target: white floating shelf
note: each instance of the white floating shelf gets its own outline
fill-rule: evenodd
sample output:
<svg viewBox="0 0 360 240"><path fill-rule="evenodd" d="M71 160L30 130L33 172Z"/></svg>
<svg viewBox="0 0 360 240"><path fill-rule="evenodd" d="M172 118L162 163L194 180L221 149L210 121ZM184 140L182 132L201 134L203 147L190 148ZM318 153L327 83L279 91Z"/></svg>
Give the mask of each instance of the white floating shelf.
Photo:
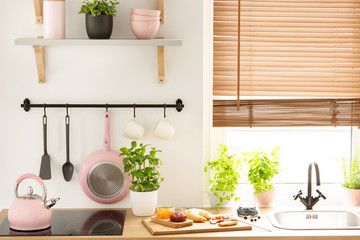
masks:
<svg viewBox="0 0 360 240"><path fill-rule="evenodd" d="M96 39L54 39L32 38L19 38L15 40L15 45L22 45L45 46L120 46L124 45L127 46L182 46L182 39L106 39L102 40Z"/></svg>
<svg viewBox="0 0 360 240"><path fill-rule="evenodd" d="M102 40L96 39L54 39L32 38L19 38L15 40L15 45L29 45L33 46L35 55L36 62L38 73L38 83L45 83L45 46L153 46L158 48L158 83L165 83L165 69L164 50L164 46L182 46L182 39L165 39L161 38L155 39L106 39Z"/></svg>
<svg viewBox="0 0 360 240"><path fill-rule="evenodd" d="M15 39L15 45L32 45L34 49L35 56L38 73L38 83L45 83L45 46L154 46L158 48L158 83L165 83L165 69L164 50L164 46L182 46L182 40L178 39L163 39L161 36L157 39L142 40L138 39L107 39L103 40L83 39L53 39L31 38L21 38ZM36 19L36 24L43 24L43 0L33 0ZM160 23L164 24L165 9L164 4L164 0L157 0L157 9L161 11L160 18Z"/></svg>

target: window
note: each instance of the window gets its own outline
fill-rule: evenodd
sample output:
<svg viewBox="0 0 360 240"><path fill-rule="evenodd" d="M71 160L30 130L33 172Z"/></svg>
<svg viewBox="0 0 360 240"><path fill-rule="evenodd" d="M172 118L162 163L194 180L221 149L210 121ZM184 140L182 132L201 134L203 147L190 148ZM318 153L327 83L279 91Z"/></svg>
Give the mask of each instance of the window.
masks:
<svg viewBox="0 0 360 240"><path fill-rule="evenodd" d="M252 127L279 126L343 126L360 125L360 14L360 3L354 0L214 0L213 14L213 127L235 127L248 126Z"/></svg>
<svg viewBox="0 0 360 240"><path fill-rule="evenodd" d="M319 163L322 183L329 183L321 186L328 198L327 204L339 204L339 193L336 189L341 181L340 160L343 155L349 155L352 151L352 126L360 126L360 0L213 0L212 89L212 126L225 131L225 142L233 153L238 154L260 148L268 150L278 145L282 148L280 160L283 171L274 179L276 183L287 183L278 185L281 189L281 201L287 204L298 204L290 197L300 189L306 190L308 164L313 160ZM246 183L241 185L242 199L252 196L252 191ZM221 142L218 138L212 142Z"/></svg>
<svg viewBox="0 0 360 240"><path fill-rule="evenodd" d="M321 180L321 184L328 183L342 183L341 162L341 158L345 155L350 156L351 146L352 131L351 127L293 127L291 128L226 128L226 144L232 153L236 153L237 156L241 156L242 152L250 151L260 149L266 150L270 152L275 146L281 146L280 165L282 169L281 173L275 177L274 182L279 183L307 183L307 172L309 163L315 161L319 164Z"/></svg>

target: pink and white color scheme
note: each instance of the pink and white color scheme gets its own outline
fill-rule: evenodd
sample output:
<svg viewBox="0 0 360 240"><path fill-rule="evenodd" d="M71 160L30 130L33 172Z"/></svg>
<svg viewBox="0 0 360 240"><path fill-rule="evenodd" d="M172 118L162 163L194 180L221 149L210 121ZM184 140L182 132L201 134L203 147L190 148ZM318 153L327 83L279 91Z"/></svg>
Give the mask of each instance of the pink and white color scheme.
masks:
<svg viewBox="0 0 360 240"><path fill-rule="evenodd" d="M157 33L159 29L160 25L160 15L161 11L157 10L142 9L132 8L131 11L130 19L130 24L133 32L135 36L139 39L152 39Z"/></svg>
<svg viewBox="0 0 360 240"><path fill-rule="evenodd" d="M79 173L79 178L80 184L84 192L88 197L97 202L107 204L114 203L119 201L129 194L130 178L127 173L124 172L124 168L123 161L124 156L119 157L120 152L110 149L110 112L105 112L105 133L103 149L95 152L89 155L84 161L80 168ZM95 194L90 188L88 180L92 170L95 167L102 164L113 164L113 167L118 169L120 167L122 171L124 177L123 182L123 186L121 186L121 192L115 196L109 197L102 197ZM106 179L107 175L102 178Z"/></svg>
<svg viewBox="0 0 360 240"><path fill-rule="evenodd" d="M159 10L143 9L135 8L131 8L131 14L135 14L139 15L155 17L160 17L161 11Z"/></svg>
<svg viewBox="0 0 360 240"><path fill-rule="evenodd" d="M271 207L276 193L275 189L270 191L264 191L254 196L260 208L261 207Z"/></svg>
<svg viewBox="0 0 360 240"><path fill-rule="evenodd" d="M65 0L44 0L43 3L43 31L44 39L65 39L66 37L66 31L65 8Z"/></svg>
<svg viewBox="0 0 360 240"><path fill-rule="evenodd" d="M45 229L50 227L52 216L52 210L47 208L45 205L46 195L46 189L43 180L39 177L33 174L28 173L21 176L16 180L17 185L15 191L17 197L13 202L10 207L8 213L8 218L11 230L12 229L24 231ZM32 195L32 191L30 196L23 197L19 197L17 192L18 186L23 180L29 178L36 180L43 188L43 195L41 198L36 195Z"/></svg>
<svg viewBox="0 0 360 240"><path fill-rule="evenodd" d="M353 189L343 188L344 193L343 196L343 200L342 198L343 205L354 206L360 206L360 189Z"/></svg>

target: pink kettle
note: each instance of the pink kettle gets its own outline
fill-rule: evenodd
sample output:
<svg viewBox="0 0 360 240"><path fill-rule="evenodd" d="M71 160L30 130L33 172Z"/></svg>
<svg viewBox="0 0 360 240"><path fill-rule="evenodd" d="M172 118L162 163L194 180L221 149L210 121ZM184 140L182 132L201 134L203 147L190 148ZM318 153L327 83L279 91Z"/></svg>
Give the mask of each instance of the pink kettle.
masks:
<svg viewBox="0 0 360 240"><path fill-rule="evenodd" d="M25 174L16 179L16 185L15 192L16 198L11 205L8 212L8 218L11 229L21 231L30 231L43 230L49 228L51 224L52 215L52 211L50 208L55 205L60 198L53 198L47 201L46 200L47 192L43 180L39 177L33 174ZM18 189L19 185L23 180L29 178L34 179L41 185L42 189L42 197L33 193L33 189L30 185L28 188L28 195L18 196Z"/></svg>

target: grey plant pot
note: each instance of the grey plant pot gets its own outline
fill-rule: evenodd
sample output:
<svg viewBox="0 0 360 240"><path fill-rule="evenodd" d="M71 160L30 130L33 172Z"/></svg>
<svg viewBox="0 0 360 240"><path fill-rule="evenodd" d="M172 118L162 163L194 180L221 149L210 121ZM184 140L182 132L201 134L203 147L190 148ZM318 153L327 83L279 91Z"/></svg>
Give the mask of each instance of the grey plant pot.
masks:
<svg viewBox="0 0 360 240"><path fill-rule="evenodd" d="M90 39L108 39L111 37L113 26L113 16L107 15L92 16L91 14L86 14L86 28L87 34Z"/></svg>

